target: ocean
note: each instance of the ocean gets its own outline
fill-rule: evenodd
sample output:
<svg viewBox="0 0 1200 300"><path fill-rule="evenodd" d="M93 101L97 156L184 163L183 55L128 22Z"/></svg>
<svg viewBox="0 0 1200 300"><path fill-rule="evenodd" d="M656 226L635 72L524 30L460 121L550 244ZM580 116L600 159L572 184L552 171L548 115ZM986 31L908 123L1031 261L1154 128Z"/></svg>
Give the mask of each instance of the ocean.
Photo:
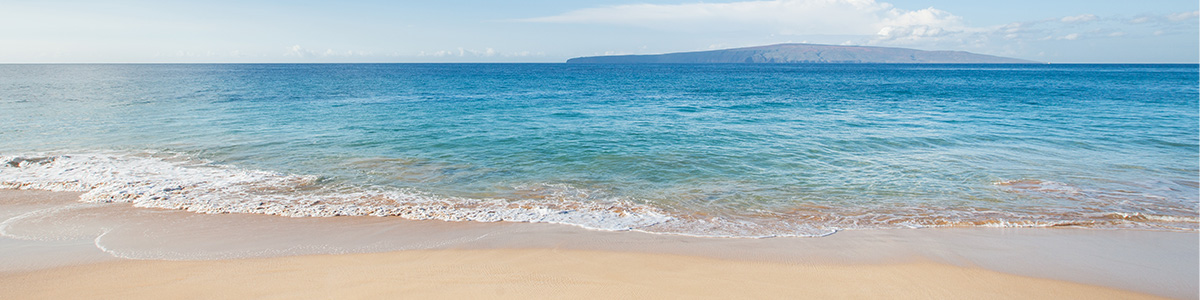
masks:
<svg viewBox="0 0 1200 300"><path fill-rule="evenodd" d="M0 65L0 188L82 191L84 202L127 202L139 207L187 210L204 213L258 213L297 217L362 215L425 220L562 223L594 229L721 237L822 236L842 230L941 227L1072 227L1196 231L1200 225L1200 68L1196 65L1057 65L751 64L669 65L473 64L85 64L77 65Z"/></svg>

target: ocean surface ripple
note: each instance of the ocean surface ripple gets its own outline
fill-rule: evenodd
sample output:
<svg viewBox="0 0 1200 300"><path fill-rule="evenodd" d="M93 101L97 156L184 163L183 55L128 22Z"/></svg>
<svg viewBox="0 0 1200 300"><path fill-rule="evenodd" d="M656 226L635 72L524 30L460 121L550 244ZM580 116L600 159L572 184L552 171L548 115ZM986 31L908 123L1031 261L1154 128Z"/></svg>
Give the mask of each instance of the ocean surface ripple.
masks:
<svg viewBox="0 0 1200 300"><path fill-rule="evenodd" d="M562 223L596 229L729 237L824 236L839 230L960 226L1065 226L1195 231L1200 223L1200 91L1197 65L598 65L530 64L240 64L236 65L0 65L0 188L81 191L85 202L127 202L137 206L211 213L262 213L296 217L365 215L457 221Z"/></svg>

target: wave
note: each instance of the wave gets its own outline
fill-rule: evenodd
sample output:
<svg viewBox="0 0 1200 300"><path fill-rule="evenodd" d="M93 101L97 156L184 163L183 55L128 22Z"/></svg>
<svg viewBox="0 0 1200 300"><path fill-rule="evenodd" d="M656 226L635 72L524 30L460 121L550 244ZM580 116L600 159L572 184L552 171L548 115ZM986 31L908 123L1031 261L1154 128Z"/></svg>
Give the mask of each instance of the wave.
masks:
<svg viewBox="0 0 1200 300"><path fill-rule="evenodd" d="M672 218L652 207L614 199L602 202L554 201L516 201L438 196L410 190L358 187L323 183L320 176L284 174L274 172L242 169L195 160L177 155L98 153L28 156L0 156L0 188L83 192L81 200L87 202L126 202L138 207L176 209L204 213L257 213L295 217L363 216L396 216L417 220L471 221L488 222L500 221L558 223L603 230L629 230L668 221Z"/></svg>
<svg viewBox="0 0 1200 300"><path fill-rule="evenodd" d="M1195 231L1200 220L1193 212L1160 214L1140 211L1107 211L1101 204L1092 209L1030 208L991 209L911 203L904 205L797 206L783 211L728 212L720 213L699 208L674 208L669 210L563 184L525 184L513 187L522 199L471 198L436 195L416 190L334 183L319 176L290 174L241 168L200 160L182 154L93 152L87 153L0 156L0 188L82 192L81 202L128 202L137 207L175 209L203 213L257 213L292 217L393 216L416 220L558 223L599 230L641 232L709 237L813 237L829 235L841 230L948 227L1053 227L1128 228ZM1024 179L994 182L994 186L1003 191L1023 193L1032 192L1044 197L1089 198L1087 190L1064 183Z"/></svg>

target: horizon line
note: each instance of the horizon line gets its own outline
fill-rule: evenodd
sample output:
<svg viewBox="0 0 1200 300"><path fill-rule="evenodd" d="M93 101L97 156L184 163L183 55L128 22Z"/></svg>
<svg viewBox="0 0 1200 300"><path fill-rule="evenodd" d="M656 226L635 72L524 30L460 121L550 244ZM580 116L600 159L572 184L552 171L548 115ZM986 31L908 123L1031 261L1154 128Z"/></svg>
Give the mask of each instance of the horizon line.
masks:
<svg viewBox="0 0 1200 300"><path fill-rule="evenodd" d="M565 61L553 62L490 62L483 61L479 62L0 62L0 65L68 65L72 64L85 65L98 65L109 64L114 65L123 64L127 65L184 64L200 65L205 64L569 64ZM876 64L915 65L987 65L991 64L1002 65L1034 65L1057 64L1138 64L1150 65L1155 64L1200 64L1200 60L1196 62L1042 62L1020 63L839 63L835 62L823 63L657 63L661 64L675 64L679 65L696 64L731 65L809 65L832 64L859 64L863 65ZM588 64L571 64L574 65L613 65L622 63L590 63Z"/></svg>

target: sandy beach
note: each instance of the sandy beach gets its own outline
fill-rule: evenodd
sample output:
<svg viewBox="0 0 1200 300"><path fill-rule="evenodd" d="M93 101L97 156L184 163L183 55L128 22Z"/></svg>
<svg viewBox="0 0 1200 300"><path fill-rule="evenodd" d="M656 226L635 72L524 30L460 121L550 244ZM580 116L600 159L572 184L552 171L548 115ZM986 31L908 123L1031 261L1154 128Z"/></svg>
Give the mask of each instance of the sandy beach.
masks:
<svg viewBox="0 0 1200 300"><path fill-rule="evenodd" d="M618 252L545 249L461 250L409 251L373 254L329 255L214 261L120 261L0 276L0 288L7 298L52 299L275 298L284 299L307 298L383 299L398 298L499 298L504 299L559 298L605 299L618 298L761 299L782 298L827 299L831 298L894 299L1152 299L1158 297L1115 289L1060 281L1011 275L975 268L968 268L932 263L814 265L725 260L688 256Z"/></svg>
<svg viewBox="0 0 1200 300"><path fill-rule="evenodd" d="M1196 298L1197 237L1194 232L1065 229L977 228L848 231L821 238L721 239L638 233L594 231L552 224L410 221L373 217L325 218L293 218L247 214L209 215L170 210L135 208L121 203L91 204L77 202L78 193L0 190L0 211L5 212L0 241L0 297L16 299L273 298L726 298L1071 299Z"/></svg>

